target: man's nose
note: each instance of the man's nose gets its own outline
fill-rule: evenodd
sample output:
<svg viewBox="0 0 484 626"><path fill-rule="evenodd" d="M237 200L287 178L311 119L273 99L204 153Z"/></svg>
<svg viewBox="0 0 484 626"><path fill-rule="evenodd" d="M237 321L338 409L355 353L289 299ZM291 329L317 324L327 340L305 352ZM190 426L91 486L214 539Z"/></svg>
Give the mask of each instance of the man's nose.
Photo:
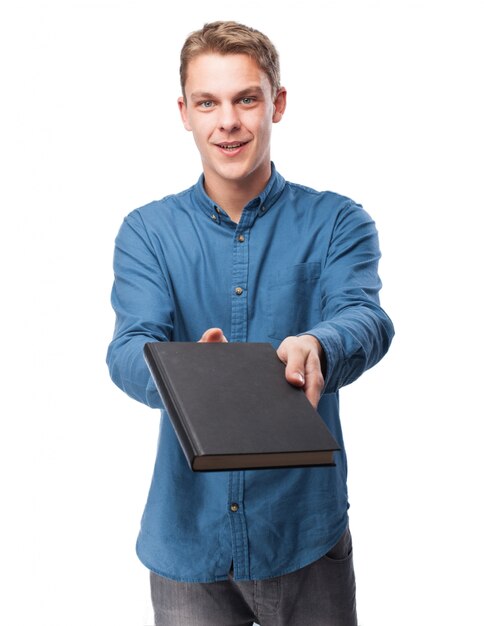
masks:
<svg viewBox="0 0 484 626"><path fill-rule="evenodd" d="M238 113L237 107L232 104L226 104L221 106L219 110L219 118L218 123L220 130L225 130L223 131L230 132L236 130L240 128L241 124Z"/></svg>

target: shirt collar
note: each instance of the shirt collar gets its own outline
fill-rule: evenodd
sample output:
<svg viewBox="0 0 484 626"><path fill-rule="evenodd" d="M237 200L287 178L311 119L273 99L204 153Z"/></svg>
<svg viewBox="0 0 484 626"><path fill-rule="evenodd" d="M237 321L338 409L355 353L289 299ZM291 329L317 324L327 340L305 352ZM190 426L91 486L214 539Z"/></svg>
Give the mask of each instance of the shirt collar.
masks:
<svg viewBox="0 0 484 626"><path fill-rule="evenodd" d="M244 208L244 212L250 211L253 215L253 220L257 216L261 217L268 212L270 208L274 205L283 191L286 181L277 171L275 165L271 161L271 176L266 186L260 194L249 202ZM214 222L219 223L224 219L229 219L225 213L207 194L204 187L204 175L202 174L194 187L194 197L197 204Z"/></svg>

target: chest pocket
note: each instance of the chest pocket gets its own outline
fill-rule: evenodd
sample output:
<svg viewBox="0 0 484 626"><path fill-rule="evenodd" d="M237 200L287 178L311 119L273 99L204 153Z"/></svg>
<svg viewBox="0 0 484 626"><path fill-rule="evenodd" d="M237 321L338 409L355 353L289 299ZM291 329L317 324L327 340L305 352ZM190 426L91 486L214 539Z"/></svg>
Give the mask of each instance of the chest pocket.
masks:
<svg viewBox="0 0 484 626"><path fill-rule="evenodd" d="M288 336L297 334L308 330L321 319L321 304L319 280L321 273L321 262L309 262L282 268L272 275L269 281L267 310L268 314L268 333L269 337L281 340Z"/></svg>

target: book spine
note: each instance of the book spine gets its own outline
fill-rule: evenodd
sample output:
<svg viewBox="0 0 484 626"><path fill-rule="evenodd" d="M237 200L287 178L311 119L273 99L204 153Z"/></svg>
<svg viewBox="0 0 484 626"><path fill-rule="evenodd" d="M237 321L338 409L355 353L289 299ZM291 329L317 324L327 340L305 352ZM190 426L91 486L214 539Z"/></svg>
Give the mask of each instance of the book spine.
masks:
<svg viewBox="0 0 484 626"><path fill-rule="evenodd" d="M163 377L164 368L161 362L155 356L148 343L144 348L144 355L149 369L166 409L183 451L192 469L194 460L197 455L197 451L193 441L185 425L185 421L181 411L177 405L168 377Z"/></svg>

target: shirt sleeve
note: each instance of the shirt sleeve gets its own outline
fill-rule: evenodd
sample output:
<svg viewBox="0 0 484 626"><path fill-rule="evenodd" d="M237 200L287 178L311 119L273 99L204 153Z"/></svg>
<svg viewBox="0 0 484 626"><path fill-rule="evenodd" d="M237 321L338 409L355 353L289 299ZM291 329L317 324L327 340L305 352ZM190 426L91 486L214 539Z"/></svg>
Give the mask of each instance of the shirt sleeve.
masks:
<svg viewBox="0 0 484 626"><path fill-rule="evenodd" d="M361 206L351 202L345 205L336 218L328 251L322 274L321 293L322 321L304 333L318 338L325 353L326 362L325 393L333 393L343 386L355 381L363 372L376 364L387 352L394 334L393 324L378 302L381 283L378 273L380 254L378 235L374 222Z"/></svg>
<svg viewBox="0 0 484 626"><path fill-rule="evenodd" d="M111 378L115 384L131 397L151 407L162 409L163 405L144 358L143 349L145 343L155 341L167 341L171 338L173 326L173 300L170 286L163 271L161 254L157 256L139 211L134 211L124 220L115 242L114 261L114 282L112 290L111 301L116 317L114 334L107 353L107 362Z"/></svg>

